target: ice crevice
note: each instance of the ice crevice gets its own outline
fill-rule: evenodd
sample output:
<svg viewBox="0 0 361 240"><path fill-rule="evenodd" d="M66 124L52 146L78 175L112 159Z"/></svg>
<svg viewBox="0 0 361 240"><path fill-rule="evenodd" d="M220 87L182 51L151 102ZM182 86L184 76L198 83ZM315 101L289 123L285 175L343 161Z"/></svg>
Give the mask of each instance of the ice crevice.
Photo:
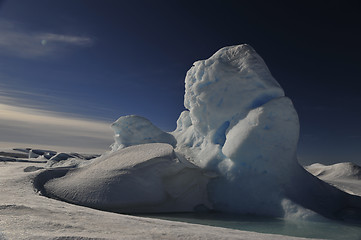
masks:
<svg viewBox="0 0 361 240"><path fill-rule="evenodd" d="M184 105L187 110L181 113L177 122L177 128L172 132L168 133L161 130L145 118L133 115L121 117L111 125L115 134L115 141L110 151L84 165L71 169L57 177L48 177L49 181L43 181L41 187L48 195L73 203L100 209L121 212L180 212L204 209L237 214L253 214L298 219L319 220L324 218L341 219L361 219L361 198L346 193L314 177L298 164L296 153L299 135L299 122L297 113L290 99L286 97L282 88L273 77L263 60L250 45L244 44L220 49L208 59L195 62L186 75ZM46 170L56 172L56 169Z"/></svg>

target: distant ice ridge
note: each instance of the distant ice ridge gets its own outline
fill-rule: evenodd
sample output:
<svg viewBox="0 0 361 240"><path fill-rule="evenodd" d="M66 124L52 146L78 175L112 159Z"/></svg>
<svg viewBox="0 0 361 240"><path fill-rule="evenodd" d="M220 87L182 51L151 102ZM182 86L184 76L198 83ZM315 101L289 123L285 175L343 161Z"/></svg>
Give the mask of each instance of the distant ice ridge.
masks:
<svg viewBox="0 0 361 240"><path fill-rule="evenodd" d="M326 180L337 180L342 179L340 180L351 179L361 179L361 167L351 162L342 162L344 163L339 163L332 165L325 165L318 163L316 163L306 167L307 170L314 175Z"/></svg>
<svg viewBox="0 0 361 240"><path fill-rule="evenodd" d="M339 188L348 193L361 196L361 167L353 163L349 162L344 162L331 165L325 165L317 163L311 165L306 167L307 171L316 176L322 180L327 182Z"/></svg>
<svg viewBox="0 0 361 240"><path fill-rule="evenodd" d="M43 176L39 181L44 183L44 192L66 201L97 208L118 210L124 212L192 211L210 209L223 212L277 216L292 219L321 219L321 216L337 219L361 219L361 199L343 192L313 176L297 163L296 153L299 131L298 117L290 99L284 96L284 92L277 82L272 76L262 58L247 44L222 48L207 60L197 61L188 72L185 81L186 86L184 104L188 110L181 113L175 131L171 133L164 132L155 126L148 119L136 116L125 116L118 119L112 126L115 133L115 142L112 147L112 152L104 155L86 166L70 170L53 179ZM152 149L159 154L152 157L148 152Z"/></svg>

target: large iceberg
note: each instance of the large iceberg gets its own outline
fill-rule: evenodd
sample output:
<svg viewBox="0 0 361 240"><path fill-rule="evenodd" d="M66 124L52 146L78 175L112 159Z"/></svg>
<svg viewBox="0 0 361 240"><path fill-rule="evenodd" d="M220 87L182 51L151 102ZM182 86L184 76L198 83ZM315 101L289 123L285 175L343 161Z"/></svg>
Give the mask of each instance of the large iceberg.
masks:
<svg viewBox="0 0 361 240"><path fill-rule="evenodd" d="M181 113L174 132L168 133L162 131L145 118L134 116L125 116L118 119L112 126L115 133L115 141L111 151L83 166L71 169L52 169L39 175L35 182L39 189L43 194L74 203L91 207L121 212L166 212L208 210L244 214L253 214L302 219L319 219L323 217L338 219L361 219L361 198L350 195L316 178L298 164L296 153L299 134L299 120L291 100L284 95L284 91L273 77L261 57L248 44L222 48L207 60L197 61L187 73L185 81L185 95L184 104L187 110Z"/></svg>

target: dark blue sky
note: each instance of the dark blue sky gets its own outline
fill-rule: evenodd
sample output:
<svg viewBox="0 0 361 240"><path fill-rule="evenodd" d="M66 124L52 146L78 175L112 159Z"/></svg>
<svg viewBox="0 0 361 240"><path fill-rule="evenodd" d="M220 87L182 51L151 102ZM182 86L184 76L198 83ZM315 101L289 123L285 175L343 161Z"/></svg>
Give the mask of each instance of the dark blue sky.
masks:
<svg viewBox="0 0 361 240"><path fill-rule="evenodd" d="M15 104L112 122L122 115L133 114L144 116L163 129L169 131L173 130L178 116L183 109L184 77L194 61L208 58L221 47L245 43L250 44L263 58L274 76L294 103L301 122L300 156L305 160L319 159L335 161L361 160L361 5L360 1L241 1L108 1L74 0L70 1L24 0L1 1L0 11L0 87L4 95L16 99Z"/></svg>

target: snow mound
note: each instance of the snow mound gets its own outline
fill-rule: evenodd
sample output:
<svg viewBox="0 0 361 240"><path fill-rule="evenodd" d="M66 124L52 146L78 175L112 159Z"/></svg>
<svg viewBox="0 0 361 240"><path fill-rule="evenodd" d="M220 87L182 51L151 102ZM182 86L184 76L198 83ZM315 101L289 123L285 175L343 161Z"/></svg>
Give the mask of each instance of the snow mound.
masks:
<svg viewBox="0 0 361 240"><path fill-rule="evenodd" d="M325 165L317 163L305 167L306 170L320 179L344 191L353 195L361 196L361 167L353 163L349 162L345 162L332 165Z"/></svg>
<svg viewBox="0 0 361 240"><path fill-rule="evenodd" d="M292 219L323 219L319 215L335 219L361 219L361 198L350 195L316 178L299 165L296 156L299 133L298 115L290 99L284 96L284 91L272 76L262 58L247 44L222 48L207 60L197 61L187 73L185 81L185 94L184 105L188 110L181 113L175 132L167 133L162 131L145 118L134 116L120 117L112 126L115 133L115 141L111 152L93 160L90 164L75 169L44 172L41 180L45 194L73 203L107 210L125 212L160 212L191 211L206 207L217 211L233 213L267 215Z"/></svg>
<svg viewBox="0 0 361 240"><path fill-rule="evenodd" d="M361 178L361 167L354 163L350 162L342 162L344 163L340 163L332 165L325 165L318 163L316 163L306 167L306 171L307 170L312 174L325 180L349 179L360 180Z"/></svg>
<svg viewBox="0 0 361 240"><path fill-rule="evenodd" d="M175 154L171 145L160 143L146 144L133 146L116 151L108 155L96 159L89 165L79 168L70 170L62 177L43 182L44 186L45 194L69 202L77 204L105 210L130 213L135 212L159 212L194 211L196 207L209 205L206 193L206 189L208 178L202 174L201 169L193 165L189 166L179 161Z"/></svg>

